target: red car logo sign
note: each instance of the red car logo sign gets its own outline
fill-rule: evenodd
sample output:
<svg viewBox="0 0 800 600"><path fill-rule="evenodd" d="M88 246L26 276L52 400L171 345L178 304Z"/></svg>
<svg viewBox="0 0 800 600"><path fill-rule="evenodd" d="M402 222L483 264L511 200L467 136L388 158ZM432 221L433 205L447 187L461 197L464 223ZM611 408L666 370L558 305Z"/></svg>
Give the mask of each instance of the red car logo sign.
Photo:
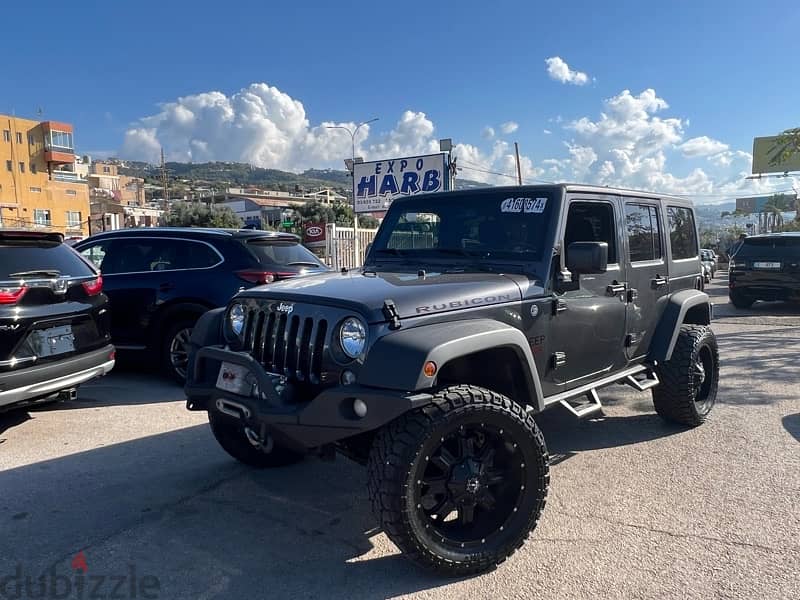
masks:
<svg viewBox="0 0 800 600"><path fill-rule="evenodd" d="M317 237L321 235L322 233L322 228L318 226L311 226L306 229L306 234L310 237Z"/></svg>

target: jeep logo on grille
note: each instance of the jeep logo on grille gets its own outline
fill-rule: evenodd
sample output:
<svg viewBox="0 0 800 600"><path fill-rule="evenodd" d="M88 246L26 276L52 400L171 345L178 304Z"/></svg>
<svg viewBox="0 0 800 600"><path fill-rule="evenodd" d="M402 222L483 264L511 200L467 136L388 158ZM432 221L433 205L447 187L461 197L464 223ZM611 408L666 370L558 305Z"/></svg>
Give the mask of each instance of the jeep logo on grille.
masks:
<svg viewBox="0 0 800 600"><path fill-rule="evenodd" d="M282 312L287 314L287 315L292 313L294 308L293 304L280 302L275 309L278 312Z"/></svg>

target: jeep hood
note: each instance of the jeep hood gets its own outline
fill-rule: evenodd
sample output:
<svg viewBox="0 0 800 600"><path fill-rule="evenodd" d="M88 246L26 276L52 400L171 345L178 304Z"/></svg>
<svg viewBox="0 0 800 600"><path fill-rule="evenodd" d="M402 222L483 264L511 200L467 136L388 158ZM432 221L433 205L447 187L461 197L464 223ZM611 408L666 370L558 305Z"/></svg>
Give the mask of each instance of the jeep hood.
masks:
<svg viewBox="0 0 800 600"><path fill-rule="evenodd" d="M242 292L240 296L257 297L297 303L326 305L349 308L363 315L371 323L387 321L382 309L386 299L393 300L400 318L406 318L503 303L520 301L524 291L528 297L537 283L524 276L482 272L428 272L422 277L415 271L363 273L358 269L344 273L332 272L277 282Z"/></svg>

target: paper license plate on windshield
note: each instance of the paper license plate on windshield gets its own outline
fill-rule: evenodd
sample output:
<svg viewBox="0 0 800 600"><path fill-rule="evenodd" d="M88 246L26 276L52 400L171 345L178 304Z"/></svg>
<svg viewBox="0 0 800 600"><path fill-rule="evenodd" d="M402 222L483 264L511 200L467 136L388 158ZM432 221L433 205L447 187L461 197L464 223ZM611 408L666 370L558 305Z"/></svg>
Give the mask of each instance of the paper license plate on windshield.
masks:
<svg viewBox="0 0 800 600"><path fill-rule="evenodd" d="M252 384L247 377L249 370L242 366L233 363L223 362L220 368L216 384L216 388L232 393L242 395L249 395Z"/></svg>
<svg viewBox="0 0 800 600"><path fill-rule="evenodd" d="M781 269L781 262L759 262L757 261L753 263L753 267L757 269Z"/></svg>

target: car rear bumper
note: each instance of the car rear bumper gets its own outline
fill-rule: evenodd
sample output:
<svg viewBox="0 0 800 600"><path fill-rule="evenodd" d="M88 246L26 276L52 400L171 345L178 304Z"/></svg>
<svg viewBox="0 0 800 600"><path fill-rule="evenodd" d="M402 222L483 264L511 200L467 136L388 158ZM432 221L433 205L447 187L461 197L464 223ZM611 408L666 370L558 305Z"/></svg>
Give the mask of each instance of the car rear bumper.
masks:
<svg viewBox="0 0 800 600"><path fill-rule="evenodd" d="M303 397L301 392L291 390L279 376L268 373L249 354L230 351L218 346L212 346L199 349L193 359L191 371L185 388L188 410L218 411L243 421L254 431L265 430L283 445L300 450L314 448L381 427L406 412L429 403L432 397L425 393L400 391L356 385L338 386L325 389L313 397ZM223 361L244 367L252 374L256 384L248 397L216 388L216 381ZM362 401L366 409L362 417L357 415L353 405L357 399Z"/></svg>
<svg viewBox="0 0 800 600"><path fill-rule="evenodd" d="M729 287L730 293L756 300L777 301L800 300L800 283L793 285L750 284L745 282L737 281Z"/></svg>
<svg viewBox="0 0 800 600"><path fill-rule="evenodd" d="M112 369L115 363L113 346L109 344L103 348L68 358L63 360L8 372L0 373L0 408L48 396L63 390L73 388L92 379L105 375Z"/></svg>

